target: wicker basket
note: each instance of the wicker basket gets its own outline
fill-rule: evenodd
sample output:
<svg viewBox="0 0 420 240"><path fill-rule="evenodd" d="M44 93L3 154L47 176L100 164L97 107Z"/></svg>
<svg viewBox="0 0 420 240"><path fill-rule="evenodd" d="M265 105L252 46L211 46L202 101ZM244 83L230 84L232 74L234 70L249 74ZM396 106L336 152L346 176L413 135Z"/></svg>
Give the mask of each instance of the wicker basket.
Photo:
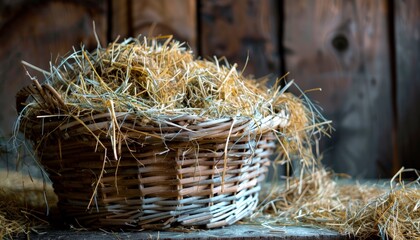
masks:
<svg viewBox="0 0 420 240"><path fill-rule="evenodd" d="M52 105L57 108L57 115L22 120L21 130L34 144L40 162L50 176L55 191L59 199L59 207L66 218L75 219L83 226L92 227L133 227L147 229L162 229L178 225L214 228L232 224L250 214L256 207L260 188L259 184L264 178L269 160L275 146L276 138L270 130L284 123L284 119L274 118L261 119L257 125L254 120L244 117L213 119L190 115L176 116L158 116L153 119L147 119L125 112L109 113L97 113L91 111L77 118L59 115L60 109L65 107L59 96L50 86L35 84L21 90L17 97L18 109L20 110L29 95L50 110Z"/></svg>

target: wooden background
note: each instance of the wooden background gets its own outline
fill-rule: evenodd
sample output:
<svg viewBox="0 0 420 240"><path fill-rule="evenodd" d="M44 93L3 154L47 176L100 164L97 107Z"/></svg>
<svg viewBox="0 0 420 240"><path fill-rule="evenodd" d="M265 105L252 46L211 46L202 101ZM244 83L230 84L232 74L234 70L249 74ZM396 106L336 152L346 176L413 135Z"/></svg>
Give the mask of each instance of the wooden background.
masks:
<svg viewBox="0 0 420 240"><path fill-rule="evenodd" d="M83 44L92 50L97 44L91 27L94 20L97 33L103 45L113 40L141 34L152 36L170 34L182 41L186 41L196 54L203 57L224 56L232 63L237 63L241 69L249 57L245 73L260 77L268 76L272 81L290 71L288 79L294 79L303 90L322 88L322 92L307 92L308 96L321 107L326 118L331 119L336 130L330 139L325 138L321 143L324 164L338 172L347 173L358 178L391 177L401 166L420 168L420 106L420 0L335 0L308 1L304 0L150 0L107 0L74 0L70 1L58 0L0 0L0 137L2 152L12 149L9 139L16 116L14 97L17 91L31 82L20 62L24 60L44 69L49 69L49 62ZM13 161L11 154L2 154L0 167ZM39 74L28 70L31 75L43 79Z"/></svg>

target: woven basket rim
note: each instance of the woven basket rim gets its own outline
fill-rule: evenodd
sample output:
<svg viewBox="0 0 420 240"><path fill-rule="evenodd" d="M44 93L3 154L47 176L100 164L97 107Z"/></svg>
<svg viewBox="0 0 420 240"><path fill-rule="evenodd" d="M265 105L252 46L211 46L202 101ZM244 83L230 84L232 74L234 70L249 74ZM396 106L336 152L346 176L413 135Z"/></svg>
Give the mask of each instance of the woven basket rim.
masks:
<svg viewBox="0 0 420 240"><path fill-rule="evenodd" d="M217 124L231 121L233 125L237 123L246 123L248 132L254 132L263 133L268 131L286 127L290 124L290 116L284 109L279 113L266 116L256 114L252 117L239 115L235 116L227 116L216 118L181 112L176 112L172 115L164 114L151 114L146 112L140 113L126 111L124 112L116 112L113 108L108 112L100 111L89 108L82 108L78 110L80 114L61 114L69 111L70 104L64 102L58 92L51 86L47 84L41 84L35 79L32 84L21 89L16 96L16 104L19 114L22 115L25 111L27 101L30 95L38 102L40 109L47 109L55 113L40 115L29 115L33 118L37 118L48 119L49 122L54 122L54 117L57 121L67 117L74 118L74 121L69 121L60 125L61 130L69 127L103 118L107 118L111 121L118 121L127 118L132 118L146 122L162 125L167 125L183 129L187 131L194 130L198 128L208 128L208 126L217 125ZM189 126L183 126L176 124L183 121L187 121ZM26 123L22 125L23 129L27 129ZM35 119L25 119L25 121L30 121ZM43 126L46 123L42 121Z"/></svg>
<svg viewBox="0 0 420 240"><path fill-rule="evenodd" d="M91 132L102 130L108 130L114 127L112 124L118 125L118 128L124 127L125 130L130 131L136 129L139 131L149 132L154 130L160 137L155 135L156 138L160 138L165 141L170 140L187 140L189 141L204 138L211 138L220 137L226 135L226 131L233 132L241 132L244 134L263 134L270 131L274 131L287 125L289 119L273 115L258 119L243 116L227 117L215 119L209 119L202 116L185 114L176 116L161 115L155 118L145 118L129 112L116 112L115 114L107 113L92 114L76 117L69 115L38 116L36 120L28 122L20 129L23 133L29 130L41 130L44 134L58 129L61 131ZM43 118L48 119L48 121L38 119Z"/></svg>

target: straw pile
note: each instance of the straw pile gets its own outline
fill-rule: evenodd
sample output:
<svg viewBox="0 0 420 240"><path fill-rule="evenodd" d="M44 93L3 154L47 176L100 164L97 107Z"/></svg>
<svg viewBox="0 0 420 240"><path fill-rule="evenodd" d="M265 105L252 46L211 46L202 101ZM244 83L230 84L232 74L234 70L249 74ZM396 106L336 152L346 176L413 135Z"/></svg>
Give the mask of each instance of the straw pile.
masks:
<svg viewBox="0 0 420 240"><path fill-rule="evenodd" d="M45 212L49 207L54 206L57 201L55 194L53 192L52 186L38 179L33 179L26 175L16 172L0 171L0 179L3 179L0 183L0 239L12 239L18 235L16 234L26 234L33 229L38 229L42 227L48 226L47 217L45 216Z"/></svg>
<svg viewBox="0 0 420 240"><path fill-rule="evenodd" d="M420 174L415 170L410 170L417 172L418 178L414 181L405 184L401 177L403 172L408 170L401 169L390 182L390 186L369 184L352 184L340 182L333 178L333 174L322 168L318 169L307 175L302 179L296 178L291 179L289 187L279 183L275 184L266 194L265 198L258 209L249 220L251 222L292 225L315 226L335 230L343 234L351 235L361 239L368 239L375 236L384 239L420 239Z"/></svg>

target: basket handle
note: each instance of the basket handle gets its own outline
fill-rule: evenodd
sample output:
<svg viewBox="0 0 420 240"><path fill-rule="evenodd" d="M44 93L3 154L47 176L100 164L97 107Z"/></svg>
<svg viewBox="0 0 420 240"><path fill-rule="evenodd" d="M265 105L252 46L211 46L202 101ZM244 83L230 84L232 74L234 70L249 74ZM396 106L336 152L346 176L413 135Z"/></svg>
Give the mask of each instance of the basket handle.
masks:
<svg viewBox="0 0 420 240"><path fill-rule="evenodd" d="M43 110L48 111L55 112L59 109L67 109L66 105L62 99L60 94L51 86L47 84L40 84L35 78L32 84L25 87L20 90L16 95L16 108L19 115L25 107L27 99L31 96L36 100Z"/></svg>

